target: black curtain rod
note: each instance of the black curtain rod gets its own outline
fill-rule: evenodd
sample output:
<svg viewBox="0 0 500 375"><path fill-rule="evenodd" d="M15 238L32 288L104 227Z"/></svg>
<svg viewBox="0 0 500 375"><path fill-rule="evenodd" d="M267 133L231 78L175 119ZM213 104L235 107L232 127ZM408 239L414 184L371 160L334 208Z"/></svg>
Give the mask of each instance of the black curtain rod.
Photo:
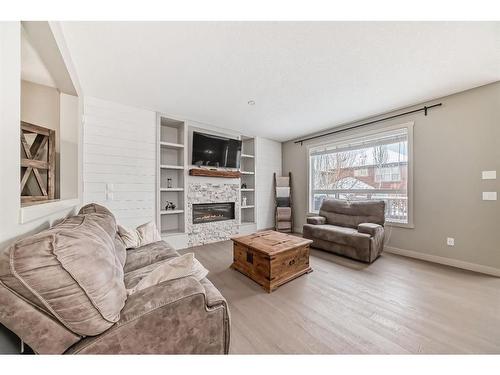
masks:
<svg viewBox="0 0 500 375"><path fill-rule="evenodd" d="M345 128L318 135L306 138L300 139L294 142L295 144L300 143L301 147L304 141L306 141L323 137L342 132L373 124L379 122L388 120L407 115L419 112L424 111L425 116L427 116L428 110L437 107L442 106L442 103L438 103L430 106L425 106L421 108L387 117L360 124Z"/></svg>

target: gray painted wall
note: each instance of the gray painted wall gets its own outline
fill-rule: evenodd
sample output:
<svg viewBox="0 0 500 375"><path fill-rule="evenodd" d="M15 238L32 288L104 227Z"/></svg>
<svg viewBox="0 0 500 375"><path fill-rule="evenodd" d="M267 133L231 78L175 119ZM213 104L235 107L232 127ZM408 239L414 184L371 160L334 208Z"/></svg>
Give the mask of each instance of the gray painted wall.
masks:
<svg viewBox="0 0 500 375"><path fill-rule="evenodd" d="M381 126L414 121L414 229L389 227L389 246L496 268L500 269L500 201L482 201L482 191L500 191L500 82L491 84L432 101L424 104L443 103L442 107L432 110L426 118L422 113L384 122ZM290 142L283 143L283 173L292 172L294 196L296 230L301 230L307 213L307 147ZM496 170L499 177L495 180L481 180L482 170ZM446 246L446 237L455 237L455 247ZM315 143L325 142L324 138ZM308 145L316 144L311 140Z"/></svg>
<svg viewBox="0 0 500 375"><path fill-rule="evenodd" d="M274 188L273 173L281 176L282 159L282 154L281 143L257 136L256 141L256 195L257 201L256 205L257 221L257 230L274 228L275 211L274 206Z"/></svg>

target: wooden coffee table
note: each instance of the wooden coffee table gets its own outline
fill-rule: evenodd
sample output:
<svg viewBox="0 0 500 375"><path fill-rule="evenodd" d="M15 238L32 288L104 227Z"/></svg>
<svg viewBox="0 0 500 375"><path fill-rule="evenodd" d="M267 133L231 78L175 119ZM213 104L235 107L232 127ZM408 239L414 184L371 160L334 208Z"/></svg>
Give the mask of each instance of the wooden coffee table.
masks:
<svg viewBox="0 0 500 375"><path fill-rule="evenodd" d="M248 235L240 235L232 237L233 245L233 263L231 267L249 277L260 285L269 293L285 283L294 279L306 273L312 272L309 262L309 247L313 240L311 240L287 234L269 230Z"/></svg>

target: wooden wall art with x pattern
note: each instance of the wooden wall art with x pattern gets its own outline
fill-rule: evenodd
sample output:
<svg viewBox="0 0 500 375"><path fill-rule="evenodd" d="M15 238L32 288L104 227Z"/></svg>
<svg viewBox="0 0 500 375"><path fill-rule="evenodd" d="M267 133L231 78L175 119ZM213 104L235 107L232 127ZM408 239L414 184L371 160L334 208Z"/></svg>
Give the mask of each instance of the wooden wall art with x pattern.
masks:
<svg viewBox="0 0 500 375"><path fill-rule="evenodd" d="M55 198L55 131L50 129L31 124L25 122L21 122L21 131L20 135L21 145L21 179L20 183L21 197L21 202L23 204L40 201L51 200Z"/></svg>

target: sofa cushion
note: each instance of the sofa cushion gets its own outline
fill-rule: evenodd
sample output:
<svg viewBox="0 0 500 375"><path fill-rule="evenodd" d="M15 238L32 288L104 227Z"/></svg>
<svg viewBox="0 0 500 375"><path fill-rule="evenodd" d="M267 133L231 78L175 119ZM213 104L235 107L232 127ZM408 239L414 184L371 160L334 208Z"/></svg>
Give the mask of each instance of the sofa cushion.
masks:
<svg viewBox="0 0 500 375"><path fill-rule="evenodd" d="M370 248L370 235L363 233L359 233L356 229L326 224L324 225L315 225L307 224L303 227L308 233L308 238L317 238L326 241L332 242L357 248L368 249Z"/></svg>
<svg viewBox="0 0 500 375"><path fill-rule="evenodd" d="M96 214L102 216L110 216L114 219L108 223L112 225L106 229L111 232L115 232L115 238L114 242L115 246L115 255L123 268L126 258L126 249L125 244L118 234L116 222L112 213L105 207L95 203L91 203L84 206L79 210L78 215L92 214ZM102 223L102 225L106 225L106 223Z"/></svg>
<svg viewBox="0 0 500 375"><path fill-rule="evenodd" d="M91 203L81 207L78 213L78 215L95 213L100 214L110 215L113 216L111 212L105 207L101 205L95 203Z"/></svg>
<svg viewBox="0 0 500 375"><path fill-rule="evenodd" d="M168 258L179 256L180 255L164 241L159 241L138 248L127 251L127 257L124 269L125 273L129 273L130 272Z"/></svg>
<svg viewBox="0 0 500 375"><path fill-rule="evenodd" d="M3 253L1 259L9 258L8 268L2 267L0 279L5 285L50 313L69 329L82 336L99 334L118 321L126 299L123 270L115 248L116 223L112 213L102 211L70 217L57 226L16 242Z"/></svg>
<svg viewBox="0 0 500 375"><path fill-rule="evenodd" d="M326 223L329 224L353 228L356 229L360 223L375 223L380 225L384 225L385 219L385 202L383 201L370 200L362 201L351 201L332 199L324 199L320 208L319 215L326 217Z"/></svg>
<svg viewBox="0 0 500 375"><path fill-rule="evenodd" d="M225 304L219 304L213 308L206 308L209 302L205 287L193 277L187 277L170 281L142 290L129 297L123 310L121 320L113 327L98 337L85 338L68 350L67 353L78 354L220 354L227 353L229 348L229 312Z"/></svg>
<svg viewBox="0 0 500 375"><path fill-rule="evenodd" d="M170 280L177 279L189 276L193 276L199 281L207 276L208 270L194 257L194 253L187 253L180 256L167 259L128 273L125 277L125 283L127 290L129 296L139 291L159 284Z"/></svg>
<svg viewBox="0 0 500 375"><path fill-rule="evenodd" d="M122 267L123 268L125 264L126 260L126 249L124 241L121 238L118 233L117 233L114 238L115 254L118 260Z"/></svg>

